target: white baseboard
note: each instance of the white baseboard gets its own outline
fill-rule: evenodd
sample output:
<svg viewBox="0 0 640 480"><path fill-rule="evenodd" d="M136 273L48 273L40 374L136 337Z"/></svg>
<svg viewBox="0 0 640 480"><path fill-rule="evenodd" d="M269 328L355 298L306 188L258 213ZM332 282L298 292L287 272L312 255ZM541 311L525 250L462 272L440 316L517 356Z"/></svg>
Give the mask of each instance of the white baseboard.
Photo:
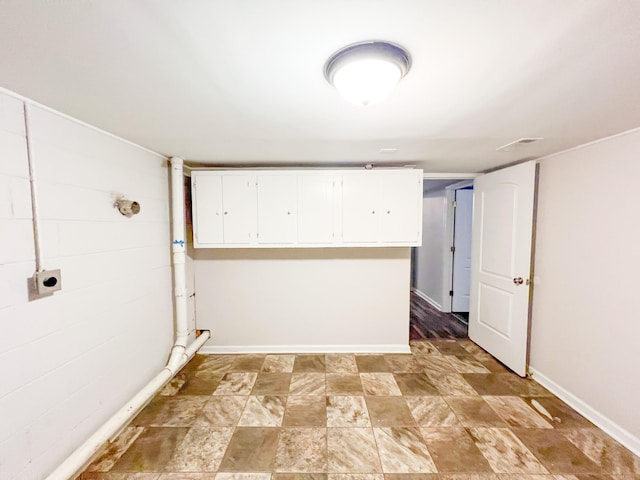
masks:
<svg viewBox="0 0 640 480"><path fill-rule="evenodd" d="M542 373L531 367L529 369L532 378L589 420L635 454L640 456L640 438L635 436L619 425L614 422L579 398L564 388Z"/></svg>
<svg viewBox="0 0 640 480"><path fill-rule="evenodd" d="M378 354L387 353L407 354L411 352L408 344L393 344L387 345L382 345L258 345L236 346L226 346L206 345L201 348L199 353L204 354L234 354L257 353L290 353L294 354L309 353L374 353Z"/></svg>
<svg viewBox="0 0 640 480"><path fill-rule="evenodd" d="M442 307L439 303L432 299L427 295L419 290L415 288L412 288L412 290L415 294L421 298L426 301L440 311L442 311Z"/></svg>

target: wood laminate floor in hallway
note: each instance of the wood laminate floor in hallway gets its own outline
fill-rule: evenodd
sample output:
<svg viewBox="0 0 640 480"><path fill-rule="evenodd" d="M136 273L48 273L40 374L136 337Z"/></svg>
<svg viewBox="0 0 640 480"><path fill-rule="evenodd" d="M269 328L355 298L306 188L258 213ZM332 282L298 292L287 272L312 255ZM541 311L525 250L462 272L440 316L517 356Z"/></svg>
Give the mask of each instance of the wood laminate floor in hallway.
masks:
<svg viewBox="0 0 640 480"><path fill-rule="evenodd" d="M458 338L463 339L468 337L468 327L453 315L449 313L445 313L441 312L412 291L410 299L410 339L414 340L427 339L454 339Z"/></svg>
<svg viewBox="0 0 640 480"><path fill-rule="evenodd" d="M410 355L319 354L315 355L197 355L137 417L81 476L83 480L465 480L640 480L640 460L537 383L512 374L471 341L461 340L413 340Z"/></svg>

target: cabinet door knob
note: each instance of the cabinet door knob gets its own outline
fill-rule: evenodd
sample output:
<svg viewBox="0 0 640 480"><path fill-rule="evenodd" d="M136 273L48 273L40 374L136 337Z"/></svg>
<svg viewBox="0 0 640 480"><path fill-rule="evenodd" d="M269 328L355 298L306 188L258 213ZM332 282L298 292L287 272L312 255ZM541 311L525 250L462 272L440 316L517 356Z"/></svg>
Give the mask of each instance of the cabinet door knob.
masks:
<svg viewBox="0 0 640 480"><path fill-rule="evenodd" d="M226 211L225 210L224 215L227 215L229 213Z"/></svg>
<svg viewBox="0 0 640 480"><path fill-rule="evenodd" d="M291 212L289 211L287 211L287 215L291 215Z"/></svg>
<svg viewBox="0 0 640 480"><path fill-rule="evenodd" d="M373 209L372 214L375 214L375 210L374 211Z"/></svg>
<svg viewBox="0 0 640 480"><path fill-rule="evenodd" d="M388 211L385 213L390 214L390 210L386 210Z"/></svg>

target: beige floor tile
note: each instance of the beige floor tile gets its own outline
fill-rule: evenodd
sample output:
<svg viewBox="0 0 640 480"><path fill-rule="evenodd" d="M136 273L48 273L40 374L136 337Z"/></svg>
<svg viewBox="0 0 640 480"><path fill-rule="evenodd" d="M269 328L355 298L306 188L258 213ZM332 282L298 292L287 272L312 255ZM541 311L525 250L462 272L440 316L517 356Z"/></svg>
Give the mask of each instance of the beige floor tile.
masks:
<svg viewBox="0 0 640 480"><path fill-rule="evenodd" d="M388 355L384 355L384 359L389 367L389 371L393 373L423 373L423 367L419 364L414 355L409 354L401 355Z"/></svg>
<svg viewBox="0 0 640 480"><path fill-rule="evenodd" d="M407 396L405 399L412 414L417 424L424 427L436 427L459 426L460 422L443 397L437 396Z"/></svg>
<svg viewBox="0 0 640 480"><path fill-rule="evenodd" d="M394 376L392 373L361 373L360 377L365 395L381 396L402 395Z"/></svg>
<svg viewBox="0 0 640 480"><path fill-rule="evenodd" d="M230 372L258 372L262 369L266 356L261 354L250 354L246 355L236 355L228 370Z"/></svg>
<svg viewBox="0 0 640 480"><path fill-rule="evenodd" d="M157 396L131 423L132 426L159 427L185 427L192 426L202 411L206 402L211 398L208 396Z"/></svg>
<svg viewBox="0 0 640 480"><path fill-rule="evenodd" d="M475 359L464 356L459 356L451 355L446 357L448 361L452 364L456 371L460 373L491 373L489 369L485 367L482 363Z"/></svg>
<svg viewBox="0 0 640 480"><path fill-rule="evenodd" d="M355 355L351 354L328 354L325 356L326 366L326 372L329 373L357 374L358 372L357 365L355 359Z"/></svg>
<svg viewBox="0 0 640 480"><path fill-rule="evenodd" d="M277 427L281 426L284 415L287 396L262 395L256 396L251 395L248 399L237 426L248 427Z"/></svg>
<svg viewBox="0 0 640 480"><path fill-rule="evenodd" d="M330 396L326 398L327 414L327 427L370 427L371 425L367 407L363 396L348 396Z"/></svg>
<svg viewBox="0 0 640 480"><path fill-rule="evenodd" d="M289 395L326 395L326 379L324 373L293 373L290 384Z"/></svg>
<svg viewBox="0 0 640 480"><path fill-rule="evenodd" d="M213 472L217 470L223 457L225 451L233 433L234 429L230 427L214 427L210 428L200 427L192 427L175 451L171 459L166 465L164 470L170 472Z"/></svg>
<svg viewBox="0 0 640 480"><path fill-rule="evenodd" d="M335 473L381 473L382 471L380 462L377 451L373 432L371 428L329 428L327 432L328 458L328 472Z"/></svg>
<svg viewBox="0 0 640 480"><path fill-rule="evenodd" d="M464 379L461 374L455 373L431 373L427 372L427 374L432 383L436 386L441 395L446 396L473 396L478 394Z"/></svg>
<svg viewBox="0 0 640 480"><path fill-rule="evenodd" d="M389 428L373 428L384 473L434 473L437 471L435 465L420 433L417 428L395 427Z"/></svg>
<svg viewBox="0 0 640 480"><path fill-rule="evenodd" d="M126 427L113 442L107 444L100 456L87 467L86 471L91 472L106 472L110 470L124 453L128 449L144 430L144 427Z"/></svg>
<svg viewBox="0 0 640 480"><path fill-rule="evenodd" d="M292 473L325 473L327 468L327 433L326 428L282 428L280 434L277 450L275 465L275 472Z"/></svg>
<svg viewBox="0 0 640 480"><path fill-rule="evenodd" d="M228 426L236 426L247 402L248 396L214 396L205 404L201 413L195 421L194 426L205 427Z"/></svg>
<svg viewBox="0 0 640 480"><path fill-rule="evenodd" d="M281 373L290 373L293 371L293 367L295 359L295 355L267 355L263 364L262 368L262 372Z"/></svg>
<svg viewBox="0 0 640 480"><path fill-rule="evenodd" d="M258 373L250 372L231 372L224 375L221 381L212 395L249 395L257 378Z"/></svg>
<svg viewBox="0 0 640 480"><path fill-rule="evenodd" d="M514 396L486 396L482 397L491 407L491 408L505 420L510 427L537 428L553 428L549 422L540 415L520 397Z"/></svg>
<svg viewBox="0 0 640 480"><path fill-rule="evenodd" d="M640 458L625 448L604 432L598 429L589 429L562 430L565 437L595 463L601 467L605 473L613 475L628 476L632 478L633 475L640 476Z"/></svg>

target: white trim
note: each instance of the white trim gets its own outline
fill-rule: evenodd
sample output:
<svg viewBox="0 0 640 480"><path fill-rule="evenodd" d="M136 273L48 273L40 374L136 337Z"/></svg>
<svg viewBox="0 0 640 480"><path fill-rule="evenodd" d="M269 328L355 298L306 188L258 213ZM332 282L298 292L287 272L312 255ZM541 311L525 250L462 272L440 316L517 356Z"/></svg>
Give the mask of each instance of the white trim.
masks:
<svg viewBox="0 0 640 480"><path fill-rule="evenodd" d="M442 311L442 307L439 303L432 299L427 295L419 290L415 288L412 288L412 291L418 296L427 302L440 311Z"/></svg>
<svg viewBox="0 0 640 480"><path fill-rule="evenodd" d="M266 345L222 346L211 345L205 346L200 349L199 353L204 354L231 354L254 353L290 353L294 354L303 353L393 353L406 354L411 353L409 345L402 344L376 345L371 345Z"/></svg>
<svg viewBox="0 0 640 480"><path fill-rule="evenodd" d="M529 371L531 378L547 389L597 426L635 454L640 456L640 439L592 407L584 401L542 373L529 366Z"/></svg>
<svg viewBox="0 0 640 480"><path fill-rule="evenodd" d="M425 172L423 175L423 179L453 179L451 180L459 179L463 180L464 179L472 179L482 174L480 173L433 173L429 172L429 173Z"/></svg>
<svg viewBox="0 0 640 480"><path fill-rule="evenodd" d="M170 158L146 147L142 146L124 138L99 128L76 118L35 101L3 87L0 87L0 94L5 94L21 101L42 109L90 129L137 148L166 160Z"/></svg>
<svg viewBox="0 0 640 480"><path fill-rule="evenodd" d="M632 134L640 131L640 127L635 127L635 128L604 137L582 144L572 147L540 157L534 159L538 162L560 155L576 150L578 150L591 145L600 143L612 139L630 134Z"/></svg>

